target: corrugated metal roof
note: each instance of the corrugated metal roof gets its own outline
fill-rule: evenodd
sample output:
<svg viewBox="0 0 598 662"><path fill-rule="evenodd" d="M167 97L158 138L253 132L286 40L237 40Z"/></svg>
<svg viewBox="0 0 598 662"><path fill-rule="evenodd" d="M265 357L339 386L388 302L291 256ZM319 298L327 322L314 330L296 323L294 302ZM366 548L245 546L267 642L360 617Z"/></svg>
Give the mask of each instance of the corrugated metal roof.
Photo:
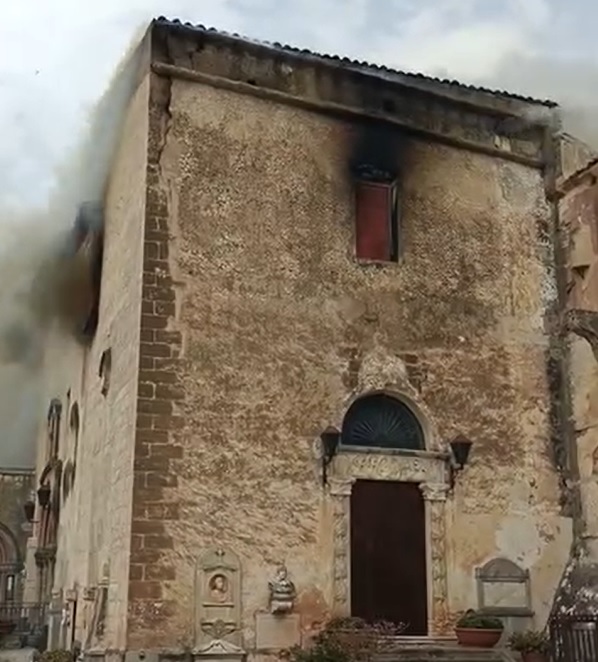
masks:
<svg viewBox="0 0 598 662"><path fill-rule="evenodd" d="M244 42L263 46L274 50L283 51L299 57L335 62L350 68L369 72L382 77L408 78L454 88L475 93L480 93L552 108L557 107L557 103L550 100L543 100L504 91L466 84L454 80L428 76L421 73L407 72L390 68L386 66L352 59L335 55L325 54L280 43L252 39L236 33L230 33L200 24L194 24L160 16L154 22L177 27L181 27L208 34L217 35Z"/></svg>

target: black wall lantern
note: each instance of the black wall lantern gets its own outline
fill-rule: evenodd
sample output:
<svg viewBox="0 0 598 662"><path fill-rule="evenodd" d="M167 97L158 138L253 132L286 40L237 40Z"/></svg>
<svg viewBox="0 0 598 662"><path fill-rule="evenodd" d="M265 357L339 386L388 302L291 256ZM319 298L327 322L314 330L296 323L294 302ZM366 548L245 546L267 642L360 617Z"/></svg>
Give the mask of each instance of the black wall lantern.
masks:
<svg viewBox="0 0 598 662"><path fill-rule="evenodd" d="M473 442L462 435L458 435L449 443L451 452L450 455L449 473L450 486L453 490L456 481L456 477L459 472L463 470L467 463Z"/></svg>
<svg viewBox="0 0 598 662"><path fill-rule="evenodd" d="M38 500L40 507L44 508L48 506L50 500L51 490L50 486L47 484L42 484L37 491Z"/></svg>
<svg viewBox="0 0 598 662"><path fill-rule="evenodd" d="M33 520L35 512L35 504L33 500L29 499L24 503L23 508L24 514L27 522L31 523Z"/></svg>
<svg viewBox="0 0 598 662"><path fill-rule="evenodd" d="M329 425L321 434L320 437L322 444L322 481L323 485L327 485L327 469L330 463L336 454L340 440L341 433L337 429Z"/></svg>

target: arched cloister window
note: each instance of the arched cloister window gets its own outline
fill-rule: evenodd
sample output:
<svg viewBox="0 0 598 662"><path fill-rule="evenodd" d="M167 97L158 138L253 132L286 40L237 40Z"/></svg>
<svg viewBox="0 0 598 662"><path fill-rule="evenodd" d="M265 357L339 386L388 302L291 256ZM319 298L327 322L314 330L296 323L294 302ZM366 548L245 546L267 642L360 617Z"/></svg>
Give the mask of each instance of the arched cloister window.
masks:
<svg viewBox="0 0 598 662"><path fill-rule="evenodd" d="M49 448L49 460L58 458L60 434L60 428L62 405L58 399L52 399L48 412L48 426Z"/></svg>
<svg viewBox="0 0 598 662"><path fill-rule="evenodd" d="M99 375L102 380L101 389L102 396L106 396L110 387L112 360L111 348L107 348L101 355L99 369Z"/></svg>
<svg viewBox="0 0 598 662"><path fill-rule="evenodd" d="M71 433L73 437L73 459L76 464L77 459L80 426L80 422L79 407L76 401L71 407L69 425Z"/></svg>
<svg viewBox="0 0 598 662"><path fill-rule="evenodd" d="M425 450L425 437L421 424L410 407L400 400L390 395L383 393L375 393L356 400L349 408L344 418L342 426L341 445L348 446L375 448L417 450Z"/></svg>
<svg viewBox="0 0 598 662"><path fill-rule="evenodd" d="M0 604L14 601L16 594L16 583L17 573L19 569L19 553L17 543L15 538L11 531L5 526L0 523Z"/></svg>
<svg viewBox="0 0 598 662"><path fill-rule="evenodd" d="M0 565L4 566L11 564L18 564L19 558L18 547L14 536L10 530L7 527L0 523Z"/></svg>

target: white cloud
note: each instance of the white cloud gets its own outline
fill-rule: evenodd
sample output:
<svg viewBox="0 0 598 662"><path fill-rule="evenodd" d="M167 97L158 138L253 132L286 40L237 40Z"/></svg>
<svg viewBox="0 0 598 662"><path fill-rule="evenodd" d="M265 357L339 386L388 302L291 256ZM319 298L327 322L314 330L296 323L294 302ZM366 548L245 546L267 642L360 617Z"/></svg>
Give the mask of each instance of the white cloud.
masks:
<svg viewBox="0 0 598 662"><path fill-rule="evenodd" d="M0 156L0 200L29 204L41 202L47 192L53 167L78 138L88 109L101 93L135 29L160 14L236 31L258 38L289 43L399 67L473 81L494 81L506 57L538 57L558 31L554 21L561 20L569 36L552 42L562 48L571 43L571 31L583 25L583 17L572 25L572 12L581 13L589 0L572 0L566 18L557 0L289 0L212 0L202 3L200 11L195 0L176 0L166 3L155 0L104 0L98 3L81 3L74 0L25 0L5 6L0 31L0 121L5 128L3 146Z"/></svg>
<svg viewBox="0 0 598 662"><path fill-rule="evenodd" d="M521 0L508 0L498 3L487 0L441 0L413 4L409 16L395 18L393 32L400 35L398 41L392 33L385 41L377 45L377 58L395 63L400 68L470 80L486 76L494 70L505 56L514 52L527 53L535 52L537 37L550 19L550 8L544 0L531 0L528 4Z"/></svg>
<svg viewBox="0 0 598 662"><path fill-rule="evenodd" d="M0 29L0 122L4 132L0 159L0 209L10 203L30 208L43 205L58 168L78 143L89 110L100 95L136 30L161 14L250 36L398 67L507 88L513 85L518 91L564 99L568 107L593 111L597 108L598 70L594 63L593 25L598 18L598 11L589 0L573 0L566 6L556 0L282 0L204 0L199 10L197 0L104 0L86 3L73 0L24 0L5 4ZM29 214L27 223L5 213L0 216L0 273L5 275L0 305L0 328L18 334L28 319L25 292L42 254L56 233L71 223L73 208L65 204L57 214ZM0 462L22 463L32 449L22 445L30 438L31 411L35 408L38 375L19 371L0 363L0 393L7 405L0 408L0 426L9 432L0 451ZM79 194L88 168L79 168L66 182ZM562 53L586 56L582 67L563 61ZM103 159L91 143L91 156L99 163ZM583 126L578 114L575 127Z"/></svg>

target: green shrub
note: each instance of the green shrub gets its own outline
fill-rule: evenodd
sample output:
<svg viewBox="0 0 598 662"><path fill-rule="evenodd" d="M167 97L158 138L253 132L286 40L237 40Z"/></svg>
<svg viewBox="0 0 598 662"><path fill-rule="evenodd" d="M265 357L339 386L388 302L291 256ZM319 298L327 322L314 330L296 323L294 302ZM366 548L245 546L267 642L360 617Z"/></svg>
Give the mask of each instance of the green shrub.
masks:
<svg viewBox="0 0 598 662"><path fill-rule="evenodd" d="M40 654L39 658L37 658L38 662L73 662L73 656L71 652L67 650L63 649L58 649L56 650L47 650Z"/></svg>
<svg viewBox="0 0 598 662"><path fill-rule="evenodd" d="M290 662L363 662L370 659L379 649L382 640L386 637L398 636L407 626L381 622L370 624L362 619L353 617L332 618L321 631L314 637L312 645L306 649L297 646L286 651L285 656Z"/></svg>
<svg viewBox="0 0 598 662"><path fill-rule="evenodd" d="M509 646L512 650L523 653L533 652L548 653L549 651L549 641L547 636L544 631L529 630L521 632L516 632L510 635L509 640Z"/></svg>
<svg viewBox="0 0 598 662"><path fill-rule="evenodd" d="M477 629L500 630L504 630L504 624L499 618L486 615L486 614L473 610L467 610L458 620L456 626L458 628Z"/></svg>

